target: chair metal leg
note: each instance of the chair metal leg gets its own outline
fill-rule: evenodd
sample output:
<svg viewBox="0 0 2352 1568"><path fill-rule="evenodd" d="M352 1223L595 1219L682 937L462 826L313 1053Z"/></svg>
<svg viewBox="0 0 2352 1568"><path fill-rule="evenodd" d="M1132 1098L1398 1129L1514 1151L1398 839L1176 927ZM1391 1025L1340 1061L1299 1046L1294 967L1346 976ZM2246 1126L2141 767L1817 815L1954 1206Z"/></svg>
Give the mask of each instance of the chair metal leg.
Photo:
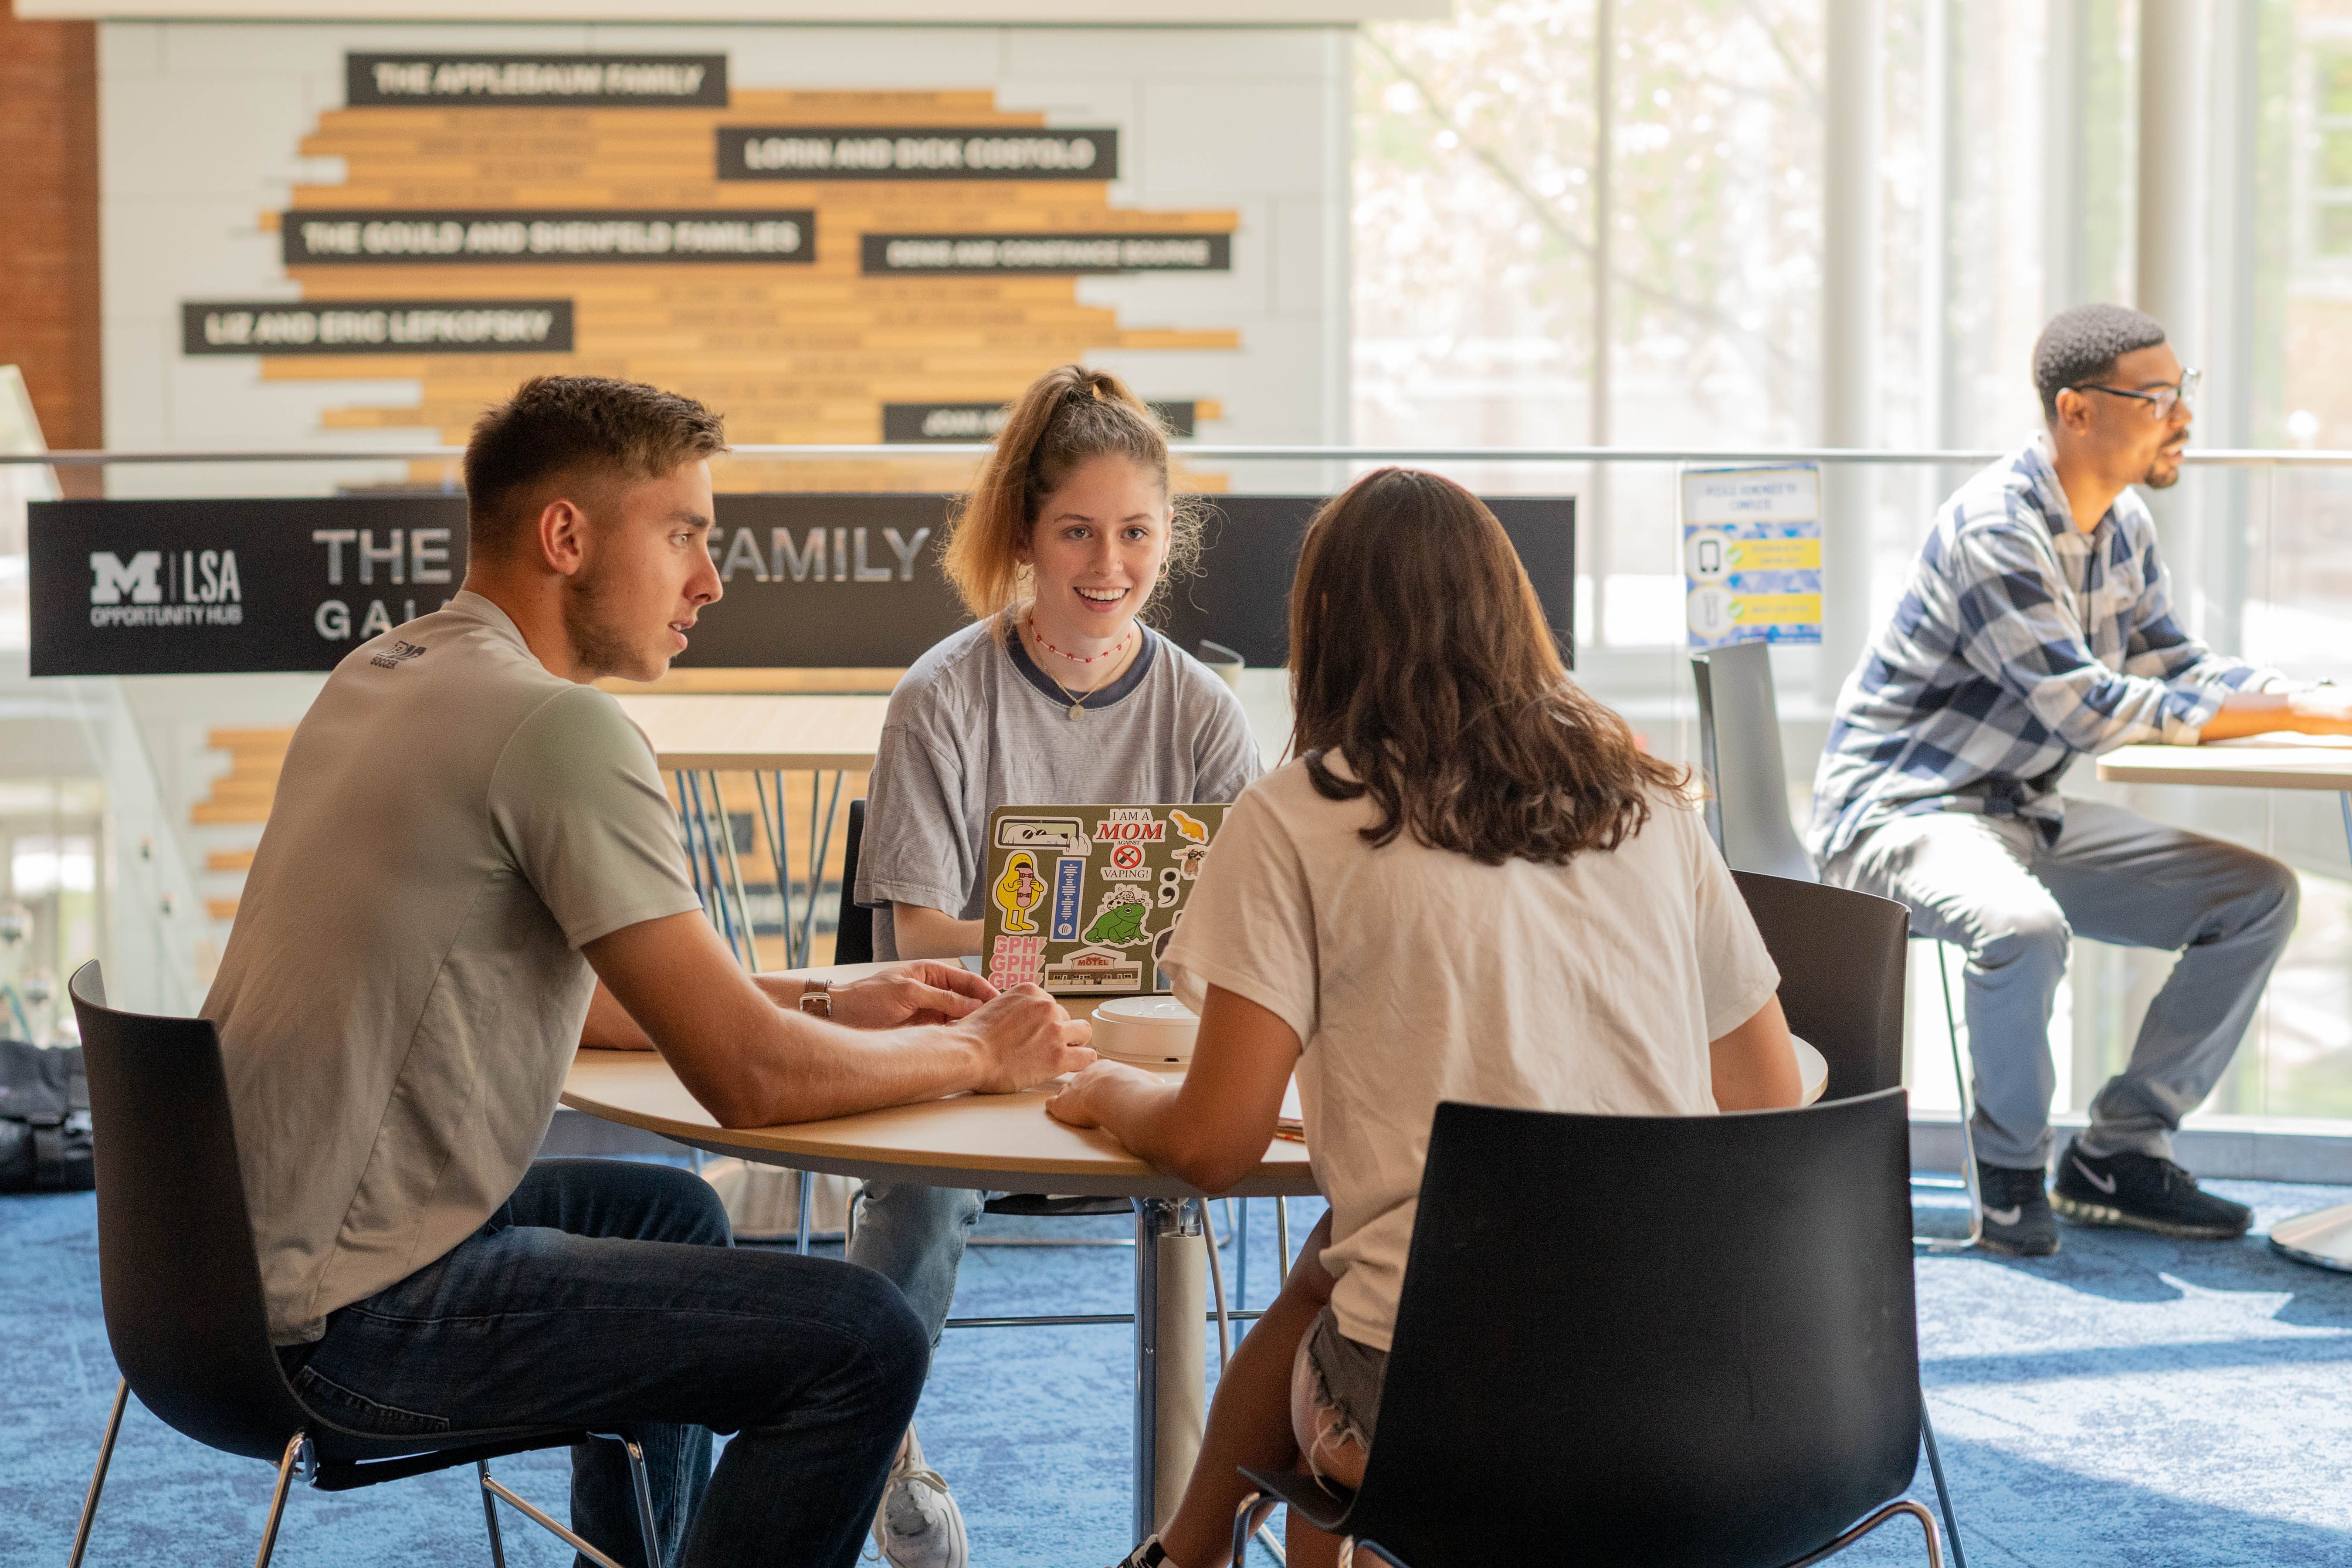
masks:
<svg viewBox="0 0 2352 1568"><path fill-rule="evenodd" d="M1236 1271L1235 1307L1246 1309L1247 1303L1249 1238L1249 1199L1244 1197L1229 1203L1229 1215L1234 1216L1229 1226L1235 1237Z"/></svg>
<svg viewBox="0 0 2352 1568"><path fill-rule="evenodd" d="M635 1495L639 1527L647 1568L664 1568L656 1536L654 1503L641 1445L632 1437L622 1436L616 1438L622 1445L629 1461Z"/></svg>
<svg viewBox="0 0 2352 1568"><path fill-rule="evenodd" d="M1278 1252L1277 1291L1286 1284L1292 1259L1291 1256L1286 1197L1276 1196L1277 1254Z"/></svg>
<svg viewBox="0 0 2352 1568"><path fill-rule="evenodd" d="M268 1515L256 1560L255 1568L268 1568L273 1553L291 1477L307 1441L307 1435L298 1431L289 1441L278 1468Z"/></svg>
<svg viewBox="0 0 2352 1568"><path fill-rule="evenodd" d="M532 1521L554 1535L601 1568L624 1568L621 1564L484 1471L481 1481L485 1489L513 1506Z"/></svg>
<svg viewBox="0 0 2352 1568"><path fill-rule="evenodd" d="M104 1436L81 1511L68 1568L80 1568L94 1521L95 1513L118 1436L127 1401L127 1380L118 1379L118 1387Z"/></svg>
<svg viewBox="0 0 2352 1568"><path fill-rule="evenodd" d="M1234 1568L1244 1568L1247 1547L1254 1530L1253 1515L1264 1499L1265 1493L1254 1491L1245 1496L1236 1509L1233 1529L1232 1555Z"/></svg>
<svg viewBox="0 0 2352 1568"><path fill-rule="evenodd" d="M795 1252L803 1257L808 1254L811 1237L814 1173L805 1170L795 1172L798 1206Z"/></svg>
<svg viewBox="0 0 2352 1568"><path fill-rule="evenodd" d="M481 1497L493 1561L493 1568L506 1568L501 1532L496 1511L496 1500L486 1461L478 1461L477 1468L482 1489Z"/></svg>
<svg viewBox="0 0 2352 1568"><path fill-rule="evenodd" d="M1928 1568L1942 1568L1943 1559L1941 1546L1934 1518L1925 1507L1906 1498L1885 1504L1816 1552L1785 1565L1785 1568L1805 1568L1842 1552L1897 1514L1908 1514L1917 1519L1925 1533Z"/></svg>
<svg viewBox="0 0 2352 1568"><path fill-rule="evenodd" d="M1922 1435L1944 1524L1945 1532L1956 1568L1966 1568L1965 1555L1937 1442L1926 1406L1923 1389L1921 1417Z"/></svg>
<svg viewBox="0 0 2352 1568"><path fill-rule="evenodd" d="M1233 1568L1246 1568L1246 1550L1253 1537L1265 1548L1276 1564L1286 1564L1286 1557L1282 1543L1276 1538L1266 1519L1253 1518L1265 1503L1265 1493L1252 1492L1237 1507L1234 1519L1233 1555ZM1271 1509L1265 1508L1266 1516L1270 1520Z"/></svg>
<svg viewBox="0 0 2352 1568"><path fill-rule="evenodd" d="M1973 1148L1970 1098L1959 1045L1959 1026L1952 998L1943 942L1937 942L1934 950L1948 1026L1948 1034L1959 1105L1959 1125L1963 1142L1962 1184L1969 1196L1969 1227L1966 1240L1915 1237L1914 1243L1931 1252L1958 1252L1974 1248L1981 1242L1983 1234L1983 1208Z"/></svg>

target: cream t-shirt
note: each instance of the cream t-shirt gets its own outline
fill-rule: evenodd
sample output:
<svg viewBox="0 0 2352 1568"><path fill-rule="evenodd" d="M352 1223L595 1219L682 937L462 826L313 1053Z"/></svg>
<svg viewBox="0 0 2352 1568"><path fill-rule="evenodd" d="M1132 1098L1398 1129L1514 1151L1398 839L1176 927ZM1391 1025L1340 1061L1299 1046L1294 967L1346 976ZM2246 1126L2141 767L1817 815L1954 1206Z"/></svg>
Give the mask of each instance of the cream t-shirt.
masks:
<svg viewBox="0 0 2352 1568"><path fill-rule="evenodd" d="M1347 1337L1380 1350L1390 1348L1434 1109L1441 1100L1606 1115L1714 1113L1708 1043L1750 1018L1777 990L1779 974L1695 805L1660 791L1645 828L1612 852L1589 851L1557 868L1516 859L1493 867L1401 837L1375 850L1358 835L1378 818L1371 800L1328 801L1296 761L1267 775L1241 796L1218 836L1166 958L1180 997L1196 1008L1213 984L1278 1015L1303 1042L1297 1074L1311 1164L1334 1214L1325 1264L1338 1279L1331 1305Z"/></svg>
<svg viewBox="0 0 2352 1568"><path fill-rule="evenodd" d="M588 1009L594 976L578 949L614 930L700 907L649 743L606 693L555 677L535 659L511 620L487 597L461 591L443 608L361 646L339 664L295 732L218 974L201 1012L216 1024L274 1343L319 1339L326 1314L407 1277L470 1236L513 1193L548 1128Z"/></svg>

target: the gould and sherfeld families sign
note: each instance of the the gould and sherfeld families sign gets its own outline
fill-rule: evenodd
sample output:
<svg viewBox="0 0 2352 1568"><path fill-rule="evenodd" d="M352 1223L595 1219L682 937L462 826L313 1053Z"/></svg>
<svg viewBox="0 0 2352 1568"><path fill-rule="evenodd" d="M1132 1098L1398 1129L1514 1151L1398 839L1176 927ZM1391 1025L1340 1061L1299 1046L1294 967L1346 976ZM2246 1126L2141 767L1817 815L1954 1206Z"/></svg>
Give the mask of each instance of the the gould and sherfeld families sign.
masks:
<svg viewBox="0 0 2352 1568"><path fill-rule="evenodd" d="M464 578L466 524L461 495L194 500L82 500L34 503L30 512L31 674L40 676L328 670L359 644L438 606ZM950 499L909 494L720 494L709 545L725 596L704 612L681 666L732 668L903 668L965 619L938 563ZM1260 666L1279 664L1286 652L1286 594L1313 496L1214 497L1199 574L1175 584L1162 625L1182 647L1214 639ZM1570 645L1574 569L1572 500L1504 496L1488 501L1512 536L1565 648Z"/></svg>

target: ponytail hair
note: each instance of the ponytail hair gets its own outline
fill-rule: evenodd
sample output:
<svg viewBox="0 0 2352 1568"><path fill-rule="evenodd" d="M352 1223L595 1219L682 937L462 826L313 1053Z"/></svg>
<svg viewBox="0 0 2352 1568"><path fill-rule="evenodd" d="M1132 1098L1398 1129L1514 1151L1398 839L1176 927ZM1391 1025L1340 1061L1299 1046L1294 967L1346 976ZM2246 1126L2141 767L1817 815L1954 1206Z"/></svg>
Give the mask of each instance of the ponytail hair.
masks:
<svg viewBox="0 0 2352 1568"><path fill-rule="evenodd" d="M943 569L975 620L1001 616L1000 637L1015 617L1004 614L1024 604L1034 592L1030 569L1019 561L1049 496L1064 485L1075 470L1094 458L1122 457L1152 478L1166 499L1171 485L1168 436L1157 416L1115 374L1070 363L1052 370L1034 382L1013 405L971 492L957 507L942 554ZM1157 606L1165 583L1189 573L1199 552L1200 517L1189 505L1171 504L1170 557L1146 609Z"/></svg>

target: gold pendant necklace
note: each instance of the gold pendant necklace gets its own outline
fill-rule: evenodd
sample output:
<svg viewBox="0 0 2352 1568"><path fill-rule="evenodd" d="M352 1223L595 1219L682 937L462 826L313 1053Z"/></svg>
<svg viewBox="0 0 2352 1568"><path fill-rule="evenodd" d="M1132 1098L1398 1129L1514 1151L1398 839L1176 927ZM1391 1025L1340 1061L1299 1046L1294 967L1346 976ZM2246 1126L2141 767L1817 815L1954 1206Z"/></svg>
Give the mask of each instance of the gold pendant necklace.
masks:
<svg viewBox="0 0 2352 1568"><path fill-rule="evenodd" d="M1049 679L1064 696L1072 699L1066 716L1071 721L1080 721L1084 716L1084 694L1072 692L1047 671Z"/></svg>
<svg viewBox="0 0 2352 1568"><path fill-rule="evenodd" d="M1068 720L1073 722L1081 721L1085 715L1085 693L1074 693L1045 668L1042 660L1037 660L1037 666L1062 694L1072 700L1066 714ZM1030 635L1044 648L1058 653L1059 649L1051 649L1031 621L1026 627ZM1126 639L1123 636L1119 646L1114 652L1122 649ZM1089 663L1093 660L1079 660Z"/></svg>

